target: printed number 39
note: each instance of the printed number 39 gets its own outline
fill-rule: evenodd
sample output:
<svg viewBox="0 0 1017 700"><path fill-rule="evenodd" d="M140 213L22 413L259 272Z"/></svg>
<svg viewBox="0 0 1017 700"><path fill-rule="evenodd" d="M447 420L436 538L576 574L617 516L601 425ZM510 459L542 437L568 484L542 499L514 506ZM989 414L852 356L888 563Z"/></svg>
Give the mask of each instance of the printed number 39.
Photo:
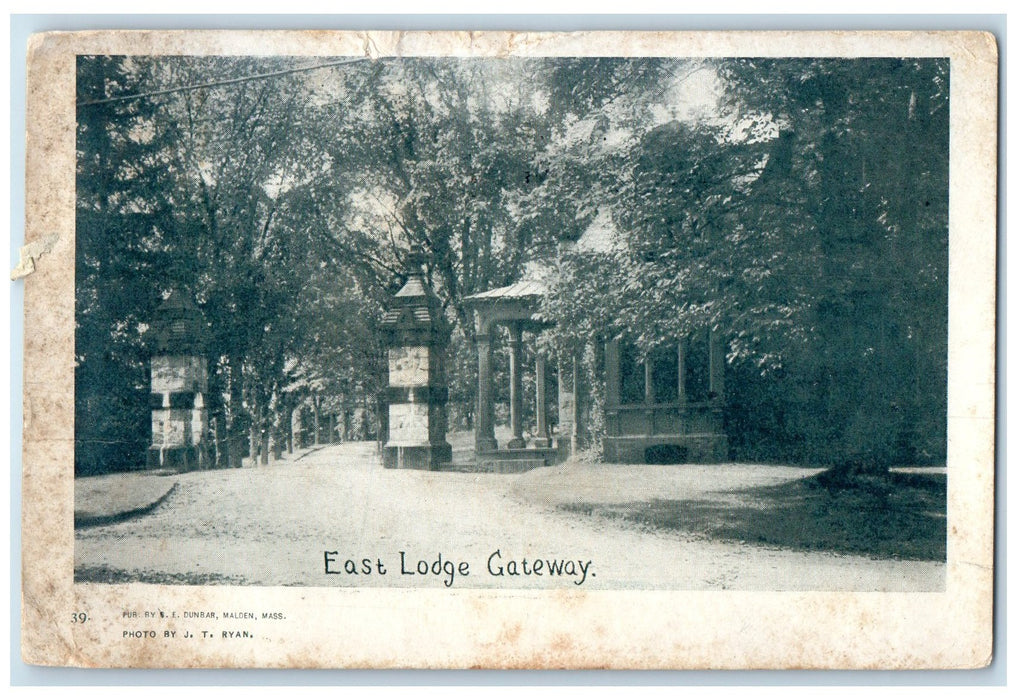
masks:
<svg viewBox="0 0 1017 700"><path fill-rule="evenodd" d="M85 612L73 612L72 615L72 622L82 624L88 621L88 614Z"/></svg>

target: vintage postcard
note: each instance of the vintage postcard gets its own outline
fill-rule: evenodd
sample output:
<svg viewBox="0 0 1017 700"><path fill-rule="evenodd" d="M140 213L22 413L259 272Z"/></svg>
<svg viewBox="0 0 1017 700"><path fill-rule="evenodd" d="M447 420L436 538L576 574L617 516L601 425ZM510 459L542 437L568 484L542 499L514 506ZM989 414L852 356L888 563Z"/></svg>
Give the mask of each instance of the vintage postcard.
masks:
<svg viewBox="0 0 1017 700"><path fill-rule="evenodd" d="M26 663L89 667L383 668L864 669L976 668L992 661L997 54L993 36L974 32L547 33L123 31L36 35L28 51L26 248L14 276L25 282L22 641Z"/></svg>

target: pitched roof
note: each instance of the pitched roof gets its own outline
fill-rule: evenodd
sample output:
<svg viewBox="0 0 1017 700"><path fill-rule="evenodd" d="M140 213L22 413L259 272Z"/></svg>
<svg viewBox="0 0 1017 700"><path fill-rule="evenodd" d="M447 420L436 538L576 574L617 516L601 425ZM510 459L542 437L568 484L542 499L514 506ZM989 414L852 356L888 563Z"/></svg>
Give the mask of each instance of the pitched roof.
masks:
<svg viewBox="0 0 1017 700"><path fill-rule="evenodd" d="M510 285L467 296L465 300L474 301L496 301L500 299L510 300L515 299L538 298L544 296L546 288L543 282L535 280L522 280Z"/></svg>
<svg viewBox="0 0 1017 700"><path fill-rule="evenodd" d="M395 297L422 297L427 295L427 291L424 285L423 281L419 275L411 275L408 279L404 286L396 293Z"/></svg>

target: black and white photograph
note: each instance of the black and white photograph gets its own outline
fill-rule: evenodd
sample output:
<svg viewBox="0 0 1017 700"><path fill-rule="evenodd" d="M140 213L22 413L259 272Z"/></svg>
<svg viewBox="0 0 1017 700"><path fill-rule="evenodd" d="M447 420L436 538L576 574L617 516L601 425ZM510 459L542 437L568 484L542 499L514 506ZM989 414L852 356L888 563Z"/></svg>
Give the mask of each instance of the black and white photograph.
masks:
<svg viewBox="0 0 1017 700"><path fill-rule="evenodd" d="M953 139L955 70L948 52L910 55L683 55L674 47L657 55L434 55L286 55L129 51L74 54L73 373L73 583L101 596L135 584L151 590L368 589L568 595L599 592L945 593L954 550L947 543L966 522L947 501L956 471L973 468L947 454L956 434L947 400L957 326ZM286 620L286 609L238 603L159 607L162 627L254 639L266 620ZM149 635L146 609L116 608L125 635Z"/></svg>

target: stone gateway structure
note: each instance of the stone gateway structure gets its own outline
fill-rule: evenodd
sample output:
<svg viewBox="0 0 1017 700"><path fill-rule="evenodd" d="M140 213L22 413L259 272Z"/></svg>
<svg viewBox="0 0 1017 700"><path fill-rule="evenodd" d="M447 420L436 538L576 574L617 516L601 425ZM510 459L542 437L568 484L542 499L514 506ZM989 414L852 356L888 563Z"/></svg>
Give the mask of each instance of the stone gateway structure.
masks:
<svg viewBox="0 0 1017 700"><path fill-rule="evenodd" d="M383 463L386 468L434 469L452 461L452 449L446 438L447 424L446 406L448 395L445 373L445 354L449 339L447 324L441 314L439 302L425 280L423 270L425 258L417 247L409 255L406 283L395 296L391 307L383 318L381 326L386 333L388 346L387 435L383 435Z"/></svg>
<svg viewBox="0 0 1017 700"><path fill-rule="evenodd" d="M150 405L152 416L152 442L147 454L147 468L202 469L209 466L208 445L208 420L206 402L208 387L207 362L204 354L205 320L190 296L175 289L158 308L152 326L155 341L151 357L151 382Z"/></svg>

